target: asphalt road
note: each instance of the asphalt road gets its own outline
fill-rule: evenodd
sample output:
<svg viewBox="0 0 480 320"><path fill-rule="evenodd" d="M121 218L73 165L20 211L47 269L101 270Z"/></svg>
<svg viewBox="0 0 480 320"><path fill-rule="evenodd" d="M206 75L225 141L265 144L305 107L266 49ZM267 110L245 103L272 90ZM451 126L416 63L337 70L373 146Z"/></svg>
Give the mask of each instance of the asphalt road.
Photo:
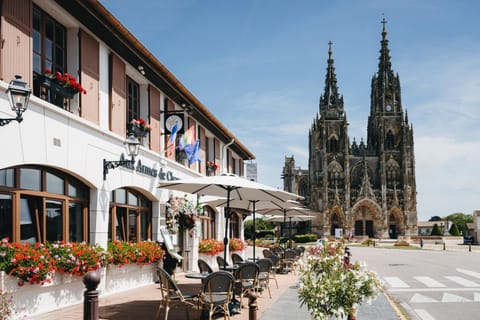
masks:
<svg viewBox="0 0 480 320"><path fill-rule="evenodd" d="M455 251L413 250L390 249L375 247L359 247L351 246L352 259L366 262L369 269L376 271L382 281L389 296L393 298L407 314L411 320L443 320L466 319L480 319L480 252Z"/></svg>

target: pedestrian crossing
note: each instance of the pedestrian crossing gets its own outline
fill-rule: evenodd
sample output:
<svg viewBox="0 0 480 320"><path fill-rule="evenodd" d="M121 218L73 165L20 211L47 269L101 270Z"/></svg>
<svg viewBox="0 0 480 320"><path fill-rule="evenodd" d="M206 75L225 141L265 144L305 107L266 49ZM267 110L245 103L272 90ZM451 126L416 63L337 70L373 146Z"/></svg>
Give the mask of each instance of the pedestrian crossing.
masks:
<svg viewBox="0 0 480 320"><path fill-rule="evenodd" d="M455 270L458 274L447 275L436 278L429 276L412 276L400 278L401 277L389 276L383 277L387 291L391 293L412 293L409 302L413 304L418 303L439 303L480 302L480 273L474 271L459 268Z"/></svg>

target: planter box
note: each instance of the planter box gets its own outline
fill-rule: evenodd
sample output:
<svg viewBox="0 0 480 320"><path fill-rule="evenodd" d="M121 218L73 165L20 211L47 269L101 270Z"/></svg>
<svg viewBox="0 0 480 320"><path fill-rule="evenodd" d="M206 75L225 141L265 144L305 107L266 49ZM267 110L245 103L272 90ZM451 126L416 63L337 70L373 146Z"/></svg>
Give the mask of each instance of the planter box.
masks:
<svg viewBox="0 0 480 320"><path fill-rule="evenodd" d="M103 294L108 294L120 292L151 284L155 281L156 264L151 264L142 266L134 264L129 264L121 267L110 265L106 270L105 284Z"/></svg>
<svg viewBox="0 0 480 320"><path fill-rule="evenodd" d="M14 315L13 319L25 319L29 316L55 310L60 307L65 307L83 302L83 296L84 286L82 281L84 277L72 276L68 274L55 273L52 279L52 282L41 285L35 284L31 285L26 283L22 286L18 286L18 278L4 274L6 272L0 271L0 289L6 291L12 295L17 313Z"/></svg>
<svg viewBox="0 0 480 320"><path fill-rule="evenodd" d="M73 305L83 303L85 287L83 283L83 276L72 276L71 274L55 273L51 282L43 285L36 284L32 285L26 283L22 286L18 286L18 278L12 276L6 275L4 271L0 271L0 290L5 291L12 295L17 313L11 319L27 319L32 316L48 312ZM154 283L154 273L156 268L156 264L141 266L130 264L122 267L110 266L101 270L101 281L97 289L101 296L123 291Z"/></svg>

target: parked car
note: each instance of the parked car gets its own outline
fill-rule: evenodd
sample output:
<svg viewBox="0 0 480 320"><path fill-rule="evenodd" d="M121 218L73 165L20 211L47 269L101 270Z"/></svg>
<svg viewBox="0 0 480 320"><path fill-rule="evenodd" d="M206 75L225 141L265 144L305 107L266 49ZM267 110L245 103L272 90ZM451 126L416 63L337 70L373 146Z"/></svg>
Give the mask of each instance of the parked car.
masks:
<svg viewBox="0 0 480 320"><path fill-rule="evenodd" d="M468 244L474 244L474 240L473 236L465 236L463 239L463 244L468 245L466 244L470 245Z"/></svg>

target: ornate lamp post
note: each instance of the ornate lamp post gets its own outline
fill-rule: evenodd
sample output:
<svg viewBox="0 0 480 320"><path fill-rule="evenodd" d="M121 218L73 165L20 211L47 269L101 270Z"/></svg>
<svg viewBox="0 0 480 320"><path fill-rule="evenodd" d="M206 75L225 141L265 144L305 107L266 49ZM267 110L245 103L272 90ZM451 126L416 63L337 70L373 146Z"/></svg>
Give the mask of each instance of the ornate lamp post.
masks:
<svg viewBox="0 0 480 320"><path fill-rule="evenodd" d="M137 137L132 133L130 133L127 138L125 142L127 146L127 152L131 159L131 160L108 161L105 158L103 161L103 180L105 180L108 173L109 169L114 169L120 166L124 166L133 165L135 161L135 157L138 156L140 143Z"/></svg>
<svg viewBox="0 0 480 320"><path fill-rule="evenodd" d="M22 115L28 107L28 103L31 91L27 83L21 80L21 76L17 75L15 77L16 79L11 81L6 92L11 108L16 114L16 118L8 118L0 119L0 126L8 125L13 119L20 123L23 119Z"/></svg>

